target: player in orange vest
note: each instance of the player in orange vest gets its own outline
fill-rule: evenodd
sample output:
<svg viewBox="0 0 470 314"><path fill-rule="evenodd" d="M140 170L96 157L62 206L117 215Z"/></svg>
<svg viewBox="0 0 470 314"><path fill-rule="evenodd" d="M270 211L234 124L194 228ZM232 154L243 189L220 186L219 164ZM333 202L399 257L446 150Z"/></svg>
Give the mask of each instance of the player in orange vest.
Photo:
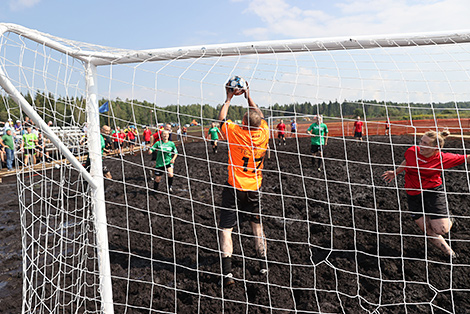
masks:
<svg viewBox="0 0 470 314"><path fill-rule="evenodd" d="M260 260L260 273L265 274L267 270L266 261L266 240L260 218L261 211L259 190L262 182L263 161L268 147L269 135L269 128L261 111L250 96L248 88L239 94L245 94L249 107L248 112L244 114L242 125L235 124L232 120L226 120L227 113L232 99L237 92L226 86L226 100L219 113L220 129L228 144L228 181L222 192L222 201L219 225L220 229L220 246L222 253L222 264L223 278L221 282L225 287L234 283L231 258L233 251L232 232L237 223L238 218L250 221L254 237L257 255Z"/></svg>

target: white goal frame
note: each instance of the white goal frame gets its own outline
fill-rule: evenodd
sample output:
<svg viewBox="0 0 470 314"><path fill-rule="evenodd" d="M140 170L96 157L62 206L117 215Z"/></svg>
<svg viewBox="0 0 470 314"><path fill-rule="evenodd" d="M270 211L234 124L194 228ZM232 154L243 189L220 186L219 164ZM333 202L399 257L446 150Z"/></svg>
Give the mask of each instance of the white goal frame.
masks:
<svg viewBox="0 0 470 314"><path fill-rule="evenodd" d="M113 52L105 52L79 49L67 44L67 40L62 40L46 34L14 24L0 23L0 36L9 33L13 33L28 39L79 60L86 66L86 111L89 133L89 144L91 163L91 170L89 174L34 109L10 81L8 76L0 67L0 85L14 100L25 113L42 129L45 134L78 172L80 173L93 189L92 204L95 215L95 225L97 230L97 236L102 306L102 312L107 314L114 313L108 242L106 213L100 141L99 108L97 94L99 79L96 72L99 66L161 61L166 60L207 58L261 54L271 54L322 51L365 49L392 47L409 47L431 45L445 45L451 43L470 43L470 30L448 32L423 33L350 37L252 42L233 44L181 47L164 49L141 50L137 51L131 50L117 49ZM304 115L296 116L275 117L278 118L300 118Z"/></svg>

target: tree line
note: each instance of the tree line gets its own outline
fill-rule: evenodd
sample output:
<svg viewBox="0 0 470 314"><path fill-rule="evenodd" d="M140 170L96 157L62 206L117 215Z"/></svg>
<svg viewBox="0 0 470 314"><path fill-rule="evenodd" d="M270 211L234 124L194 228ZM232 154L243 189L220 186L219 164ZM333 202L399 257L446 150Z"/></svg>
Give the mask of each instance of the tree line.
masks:
<svg viewBox="0 0 470 314"><path fill-rule="evenodd" d="M375 119L395 119L406 120L411 118L416 119L442 118L463 117L470 117L470 102L453 102L425 104L421 103L413 103L379 102L375 100L356 100L358 101L326 102L316 104L309 102L289 104L274 104L268 107L261 107L266 117L273 116L286 116L323 114L326 118L331 117L353 118L366 115L368 120ZM207 104L170 105L163 107L158 107L147 101L117 99L109 101L110 111L100 114L100 124L111 124L111 126L124 126L128 124L133 124L139 127L143 125L154 125L164 123L173 123L182 125L190 124L194 121L205 125L216 120L222 104L215 107ZM61 126L83 124L86 120L86 105L84 97L55 97L51 94L38 92L33 95L28 93L24 97L35 109L40 116L46 121L54 121L56 125ZM20 108L10 97L0 97L0 122L12 117L20 117ZM230 106L228 116L231 120L241 120L246 110L246 106ZM98 105L102 105L108 100L100 99Z"/></svg>

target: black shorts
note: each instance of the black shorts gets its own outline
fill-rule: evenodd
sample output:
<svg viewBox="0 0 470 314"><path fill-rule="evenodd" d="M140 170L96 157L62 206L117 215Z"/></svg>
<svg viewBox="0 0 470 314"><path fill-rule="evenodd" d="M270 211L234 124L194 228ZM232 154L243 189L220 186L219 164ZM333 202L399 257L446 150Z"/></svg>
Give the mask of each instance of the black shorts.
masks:
<svg viewBox="0 0 470 314"><path fill-rule="evenodd" d="M362 132L355 132L354 135L355 138L362 138Z"/></svg>
<svg viewBox="0 0 470 314"><path fill-rule="evenodd" d="M24 155L34 155L35 153L35 148L31 148L33 149L24 149Z"/></svg>
<svg viewBox="0 0 470 314"><path fill-rule="evenodd" d="M441 185L438 187L426 190L421 193L423 194L415 195L411 195L407 194L409 211L411 212L411 216L413 220L417 220L423 216L423 210L426 215L432 219L448 218L449 213L447 209L445 196L443 186ZM424 211L423 208L423 200L424 202Z"/></svg>
<svg viewBox="0 0 470 314"><path fill-rule="evenodd" d="M135 138L133 139L129 139L130 144L135 144L136 140Z"/></svg>
<svg viewBox="0 0 470 314"><path fill-rule="evenodd" d="M278 134L278 138L281 139L281 138L285 138L285 134Z"/></svg>
<svg viewBox="0 0 470 314"><path fill-rule="evenodd" d="M173 168L174 166L173 164L169 164L163 167L159 167L155 169L155 176L162 176L166 173L166 169L169 168Z"/></svg>
<svg viewBox="0 0 470 314"><path fill-rule="evenodd" d="M318 152L321 152L322 151L322 147L319 145L313 145L312 143L311 148L311 153L314 154Z"/></svg>
<svg viewBox="0 0 470 314"><path fill-rule="evenodd" d="M291 129L291 133L296 133L296 129Z"/></svg>
<svg viewBox="0 0 470 314"><path fill-rule="evenodd" d="M222 193L222 210L221 208L219 227L222 228L227 229L235 227L237 224L237 218L240 222L248 221L260 224L260 212L259 191L241 191L231 186L226 183Z"/></svg>
<svg viewBox="0 0 470 314"><path fill-rule="evenodd" d="M212 146L216 145L218 140L211 140L211 144Z"/></svg>

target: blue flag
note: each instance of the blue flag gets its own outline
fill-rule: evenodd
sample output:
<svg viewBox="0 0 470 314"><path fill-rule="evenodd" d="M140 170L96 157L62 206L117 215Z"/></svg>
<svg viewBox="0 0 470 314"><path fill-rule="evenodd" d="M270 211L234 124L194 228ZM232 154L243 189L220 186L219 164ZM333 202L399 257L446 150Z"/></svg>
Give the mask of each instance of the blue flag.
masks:
<svg viewBox="0 0 470 314"><path fill-rule="evenodd" d="M109 103L108 101L106 102L101 106L99 108L99 113L104 113L109 111Z"/></svg>

